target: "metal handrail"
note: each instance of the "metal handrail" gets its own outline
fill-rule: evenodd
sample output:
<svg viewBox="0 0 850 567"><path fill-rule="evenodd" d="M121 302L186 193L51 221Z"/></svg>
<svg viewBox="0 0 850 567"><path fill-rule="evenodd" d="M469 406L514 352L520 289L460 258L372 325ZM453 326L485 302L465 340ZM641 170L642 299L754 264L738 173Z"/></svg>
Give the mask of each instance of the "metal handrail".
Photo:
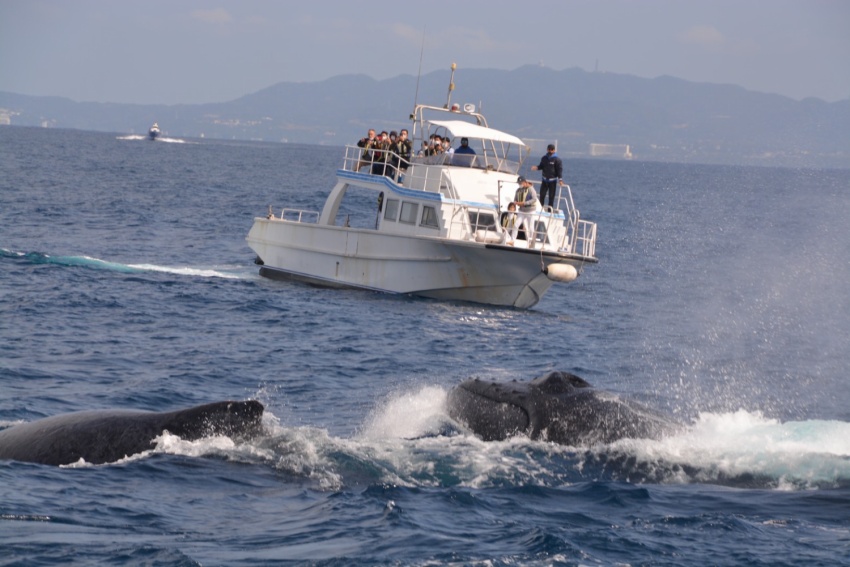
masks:
<svg viewBox="0 0 850 567"><path fill-rule="evenodd" d="M447 234L448 238L461 238L474 239L476 232L483 230L493 232L497 235L501 236L503 230L500 223L499 213L496 207L474 207L466 205L455 205L452 209L451 220L450 218ZM487 215L494 220L490 223L483 223L481 217L483 215ZM458 227L461 234L455 234Z"/></svg>
<svg viewBox="0 0 850 567"><path fill-rule="evenodd" d="M497 171L512 174L517 174L521 163L505 158L500 158L485 151L484 155L457 154L464 158L453 164L455 153L443 153L423 156L416 154L411 155L408 163L413 164L461 167ZM368 172L371 173L373 164L381 163L385 165L385 175L394 178L403 171L392 163L400 163L407 160L402 156L390 150L377 150L364 148L354 145L347 145L342 169L346 171L358 172L368 167ZM386 154L387 160L376 160L374 156L375 150ZM364 158L363 155L366 151L371 152L368 158ZM459 163L463 161L469 163Z"/></svg>
<svg viewBox="0 0 850 567"><path fill-rule="evenodd" d="M574 203L570 185L565 185L559 188L556 202L564 212L566 229L564 239L561 244L561 248L583 256L594 257L595 253L596 232L597 228L596 223L589 221L581 220L580 213Z"/></svg>
<svg viewBox="0 0 850 567"><path fill-rule="evenodd" d="M317 223L320 216L320 213L316 211L298 209L282 208L280 215L277 219L292 222L303 223L301 222L310 223ZM271 219L276 219L272 213L269 217Z"/></svg>
<svg viewBox="0 0 850 567"><path fill-rule="evenodd" d="M354 145L347 145L342 169L346 171L358 172L368 165L370 175L373 167L376 163L382 163L385 168L384 177L390 172L390 177L395 179L401 170L394 165L390 157L394 157L397 163L401 163L403 157L396 153L389 150L364 148ZM376 160L374 152L377 151L387 154L387 160ZM363 154L367 151L370 152L369 159L364 159Z"/></svg>

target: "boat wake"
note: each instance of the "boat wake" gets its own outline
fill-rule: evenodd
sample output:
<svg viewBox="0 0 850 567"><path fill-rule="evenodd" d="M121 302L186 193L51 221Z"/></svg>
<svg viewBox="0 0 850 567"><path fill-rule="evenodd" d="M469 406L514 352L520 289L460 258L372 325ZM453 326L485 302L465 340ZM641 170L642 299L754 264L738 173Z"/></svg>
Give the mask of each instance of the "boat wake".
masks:
<svg viewBox="0 0 850 567"><path fill-rule="evenodd" d="M196 142L189 142L189 141L177 138L172 138L160 136L151 141L148 135L126 135L124 136L119 136L115 139L127 141L134 141L139 140L160 142L171 143L186 144L191 143L198 143Z"/></svg>
<svg viewBox="0 0 850 567"><path fill-rule="evenodd" d="M126 264L108 261L87 256L53 256L39 252L16 252L5 249L0 249L0 260L9 259L36 265L41 264L46 264L69 267L79 267L97 270L104 270L125 273L135 273L158 272L186 276L232 279L249 279L255 276L252 270L244 266L222 267L212 267L164 266L152 264Z"/></svg>
<svg viewBox="0 0 850 567"><path fill-rule="evenodd" d="M529 485L554 487L590 481L675 484L704 483L745 488L793 490L850 486L850 423L821 420L782 423L756 412L710 413L702 414L682 432L661 440L625 439L606 445L570 447L518 437L500 442L484 442L465 431L448 417L445 408L446 391L433 385L414 392L397 395L379 404L353 438L332 437L325 428L313 426L286 426L267 409L264 420L268 435L251 443L238 444L219 438L187 442L165 434L153 452L192 456L211 455L271 467L295 481L305 481L322 490L338 490L347 486L382 484L415 487L464 486L474 488Z"/></svg>

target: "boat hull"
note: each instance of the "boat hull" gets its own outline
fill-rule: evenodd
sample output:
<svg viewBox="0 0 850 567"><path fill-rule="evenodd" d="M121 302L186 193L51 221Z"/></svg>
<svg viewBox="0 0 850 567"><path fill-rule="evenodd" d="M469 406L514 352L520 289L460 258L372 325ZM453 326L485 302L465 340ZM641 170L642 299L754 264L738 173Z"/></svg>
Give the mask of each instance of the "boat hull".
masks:
<svg viewBox="0 0 850 567"><path fill-rule="evenodd" d="M467 241L391 235L370 230L296 222L274 219L257 218L247 238L249 244L262 262L261 275L271 278L297 280L330 287L346 287L420 296L429 298L528 308L535 305L555 281L546 274L546 267L557 264L568 264L574 267L576 275L588 260L579 256Z"/></svg>

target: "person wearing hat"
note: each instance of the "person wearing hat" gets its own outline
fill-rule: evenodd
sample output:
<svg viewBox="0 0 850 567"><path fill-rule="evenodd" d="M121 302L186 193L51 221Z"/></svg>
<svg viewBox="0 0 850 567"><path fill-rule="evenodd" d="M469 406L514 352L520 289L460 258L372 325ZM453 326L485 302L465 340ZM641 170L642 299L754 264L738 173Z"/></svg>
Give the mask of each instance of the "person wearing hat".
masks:
<svg viewBox="0 0 850 567"><path fill-rule="evenodd" d="M397 132L394 130L389 133L389 141L387 145L387 159L389 167L387 167L385 174L386 175L394 179L396 178L399 170L399 157L398 136Z"/></svg>
<svg viewBox="0 0 850 567"><path fill-rule="evenodd" d="M462 136L461 140L461 144L454 152L453 164L456 165L466 167L471 167L475 158L476 152L470 147L468 138Z"/></svg>
<svg viewBox="0 0 850 567"><path fill-rule="evenodd" d="M394 164L397 168L397 175L396 179L398 183L402 183L406 172L410 164L411 157L413 150L413 143L408 138L408 129L401 129L399 132L394 144L392 145L391 150L396 156L396 163ZM391 132L390 136L392 141L394 132Z"/></svg>
<svg viewBox="0 0 850 567"><path fill-rule="evenodd" d="M540 197L541 205L545 206L545 202L548 196L549 206L553 209L557 185L565 185L562 178L563 172L563 168L562 161L555 152L555 144L549 144L547 148L547 153L541 159L539 165L530 167L534 171L540 170L542 174Z"/></svg>
<svg viewBox="0 0 850 567"><path fill-rule="evenodd" d="M382 131L377 137L377 143L376 141L371 173L374 175L386 175L387 165L387 156L390 145L389 135L386 131Z"/></svg>
<svg viewBox="0 0 850 567"><path fill-rule="evenodd" d="M360 159L356 167L356 171L360 172L360 169L367 166L371 167L374 155L374 149L378 146L378 141L376 137L376 131L370 127L367 134L368 137L360 138L362 139L356 143L358 147L363 148Z"/></svg>
<svg viewBox="0 0 850 567"><path fill-rule="evenodd" d="M517 180L519 186L515 194L514 202L518 210L517 219L517 228L522 227L525 232L527 244L528 248L534 248L535 241L534 216L538 197L533 185L525 177L521 176Z"/></svg>

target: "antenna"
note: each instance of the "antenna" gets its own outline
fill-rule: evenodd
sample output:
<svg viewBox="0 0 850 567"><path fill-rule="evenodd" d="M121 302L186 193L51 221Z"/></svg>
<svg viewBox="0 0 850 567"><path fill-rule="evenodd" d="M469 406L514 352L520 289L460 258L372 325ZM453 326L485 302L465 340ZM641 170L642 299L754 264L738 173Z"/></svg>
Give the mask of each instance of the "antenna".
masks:
<svg viewBox="0 0 850 567"><path fill-rule="evenodd" d="M414 109L418 104L418 96L419 86L421 75L421 71L424 51L425 31L425 26L423 26L423 32L421 45L419 66L417 78L416 89L414 100ZM414 119L414 115L412 114L410 119Z"/></svg>
<svg viewBox="0 0 850 567"><path fill-rule="evenodd" d="M449 109L450 105L451 94L455 87L453 80L454 74L457 67L456 63L452 63L451 68L451 74L447 97L447 102L444 108Z"/></svg>

